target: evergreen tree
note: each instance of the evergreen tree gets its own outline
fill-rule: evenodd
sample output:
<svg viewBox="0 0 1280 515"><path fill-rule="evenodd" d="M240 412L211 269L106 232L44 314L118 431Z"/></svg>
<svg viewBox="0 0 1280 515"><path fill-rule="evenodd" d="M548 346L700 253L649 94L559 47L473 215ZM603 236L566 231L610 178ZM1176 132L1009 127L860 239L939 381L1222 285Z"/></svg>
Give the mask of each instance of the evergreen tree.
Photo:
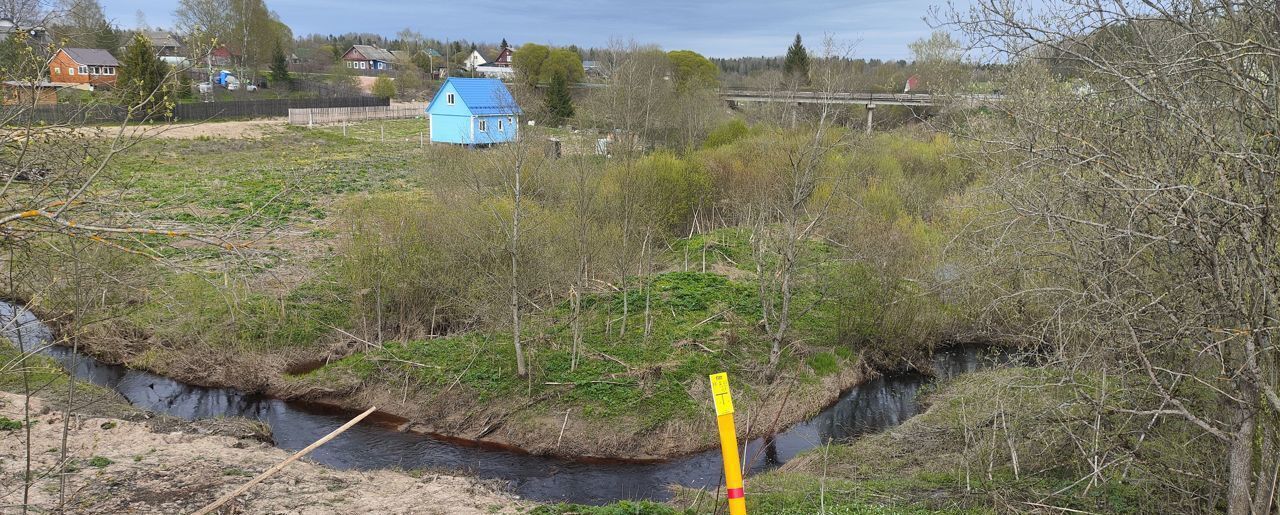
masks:
<svg viewBox="0 0 1280 515"><path fill-rule="evenodd" d="M136 107L140 116L147 116L164 107L168 100L164 82L169 68L153 51L150 40L139 31L125 50L117 80L117 89L122 103L127 106Z"/></svg>
<svg viewBox="0 0 1280 515"><path fill-rule="evenodd" d="M550 118L551 125L559 125L574 116L574 108L568 85L568 81L564 73L555 73L550 78L550 83L544 100L546 109Z"/></svg>
<svg viewBox="0 0 1280 515"><path fill-rule="evenodd" d="M785 75L796 79L803 83L807 83L809 74L809 57L805 48L802 42L801 36L797 33L794 41L788 50L785 59L783 69Z"/></svg>
<svg viewBox="0 0 1280 515"><path fill-rule="evenodd" d="M508 41L504 38L503 38L500 44L500 49L505 49L509 48Z"/></svg>
<svg viewBox="0 0 1280 515"><path fill-rule="evenodd" d="M119 36L113 27L108 24L105 24L98 27L94 33L93 48L97 48L114 52L120 47L120 40Z"/></svg>
<svg viewBox="0 0 1280 515"><path fill-rule="evenodd" d="M277 85L289 85L291 81L290 75L288 69L287 60L279 41L277 41L273 50L272 58L270 68L271 81Z"/></svg>

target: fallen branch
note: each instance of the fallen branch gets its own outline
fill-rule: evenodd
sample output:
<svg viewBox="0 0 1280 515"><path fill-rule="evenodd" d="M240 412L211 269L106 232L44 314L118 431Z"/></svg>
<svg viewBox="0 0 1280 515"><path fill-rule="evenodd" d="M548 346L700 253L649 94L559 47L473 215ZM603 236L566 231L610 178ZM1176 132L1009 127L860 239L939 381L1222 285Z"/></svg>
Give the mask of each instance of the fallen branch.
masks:
<svg viewBox="0 0 1280 515"><path fill-rule="evenodd" d="M624 386L634 386L634 383L628 383L611 381L597 380L593 380L589 381L567 382L544 382L543 385L571 385L575 386L587 384L606 384Z"/></svg>
<svg viewBox="0 0 1280 515"><path fill-rule="evenodd" d="M724 314L729 311L729 309L725 309L699 322L691 327L695 328L700 326Z"/></svg>
<svg viewBox="0 0 1280 515"><path fill-rule="evenodd" d="M211 503L192 515L206 515L247 491L254 485L277 473L292 462L297 460L341 434L375 411L377 407L371 407L342 426L264 472L230 493Z"/></svg>

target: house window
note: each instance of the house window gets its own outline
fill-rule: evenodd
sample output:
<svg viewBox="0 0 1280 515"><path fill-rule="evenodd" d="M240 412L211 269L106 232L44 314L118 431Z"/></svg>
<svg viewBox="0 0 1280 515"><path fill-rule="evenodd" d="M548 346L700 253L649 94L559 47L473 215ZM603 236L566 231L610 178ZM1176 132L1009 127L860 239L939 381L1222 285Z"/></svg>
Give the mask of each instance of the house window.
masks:
<svg viewBox="0 0 1280 515"><path fill-rule="evenodd" d="M84 65L80 65L78 70L80 74L88 74L88 67Z"/></svg>
<svg viewBox="0 0 1280 515"><path fill-rule="evenodd" d="M61 75L62 73L61 68L59 67L55 67L54 70L54 74L57 75Z"/></svg>
<svg viewBox="0 0 1280 515"><path fill-rule="evenodd" d="M71 76L75 76L76 74L76 69L74 68L68 68L68 74Z"/></svg>
<svg viewBox="0 0 1280 515"><path fill-rule="evenodd" d="M487 121L485 120L480 120L478 123L478 130L482 132L487 132Z"/></svg>
<svg viewBox="0 0 1280 515"><path fill-rule="evenodd" d="M502 119L498 120L497 128L499 132L505 131L504 130L504 123Z"/></svg>
<svg viewBox="0 0 1280 515"><path fill-rule="evenodd" d="M455 96L453 93L449 93L448 95L447 93L447 104L450 105L455 105Z"/></svg>
<svg viewBox="0 0 1280 515"><path fill-rule="evenodd" d="M106 74L109 75L115 75L115 69L114 67L110 67L106 69Z"/></svg>

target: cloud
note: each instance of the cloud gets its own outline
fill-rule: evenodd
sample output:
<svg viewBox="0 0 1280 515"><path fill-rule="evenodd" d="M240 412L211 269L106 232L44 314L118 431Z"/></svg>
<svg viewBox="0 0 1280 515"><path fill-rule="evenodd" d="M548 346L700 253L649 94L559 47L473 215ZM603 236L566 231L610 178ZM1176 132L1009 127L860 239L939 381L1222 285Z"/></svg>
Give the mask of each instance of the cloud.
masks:
<svg viewBox="0 0 1280 515"><path fill-rule="evenodd" d="M465 2L425 2L410 0L267 0L269 6L298 34L319 33L372 32L390 35L407 26L431 37L495 42L503 38L514 43L532 41L563 45L604 46L611 38L632 39L642 43L654 43L668 49L690 49L715 57L781 55L797 31L813 50L827 33L844 42L857 41L857 57L893 59L910 57L907 44L930 33L928 25L922 20L932 2L924 0L819 0L776 2L749 0L641 0L637 1L537 0L526 1L472 0ZM152 26L170 25L177 0L104 0L104 8L112 19L124 26L133 26L137 9L143 11Z"/></svg>

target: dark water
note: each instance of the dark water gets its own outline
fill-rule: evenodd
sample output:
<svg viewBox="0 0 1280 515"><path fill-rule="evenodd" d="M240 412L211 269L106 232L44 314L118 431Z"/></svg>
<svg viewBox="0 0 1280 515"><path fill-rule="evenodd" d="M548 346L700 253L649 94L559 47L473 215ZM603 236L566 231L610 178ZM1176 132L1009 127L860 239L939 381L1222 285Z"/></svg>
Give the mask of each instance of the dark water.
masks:
<svg viewBox="0 0 1280 515"><path fill-rule="evenodd" d="M584 463L450 443L424 435L398 432L385 423L365 421L309 454L308 459L339 469L427 468L466 472L480 477L505 479L519 496L536 500L601 504L622 499L666 499L670 484L714 489L721 481L721 460L718 449L655 464ZM10 305L0 302L2 333L26 350L46 346L40 353L53 358L77 378L116 390L137 407L189 419L235 415L269 423L278 446L289 451L303 448L349 420L352 414L314 405L243 394L233 389L194 387L151 373L105 364L61 346L49 346L51 331L28 311ZM761 438L748 442L742 455L752 473L772 468L830 440L839 441L897 425L919 412L916 394L931 379L915 372L874 379L845 393L834 406L776 436L768 446ZM933 360L939 376L948 377L978 370L990 361L978 347L959 347L937 353Z"/></svg>

